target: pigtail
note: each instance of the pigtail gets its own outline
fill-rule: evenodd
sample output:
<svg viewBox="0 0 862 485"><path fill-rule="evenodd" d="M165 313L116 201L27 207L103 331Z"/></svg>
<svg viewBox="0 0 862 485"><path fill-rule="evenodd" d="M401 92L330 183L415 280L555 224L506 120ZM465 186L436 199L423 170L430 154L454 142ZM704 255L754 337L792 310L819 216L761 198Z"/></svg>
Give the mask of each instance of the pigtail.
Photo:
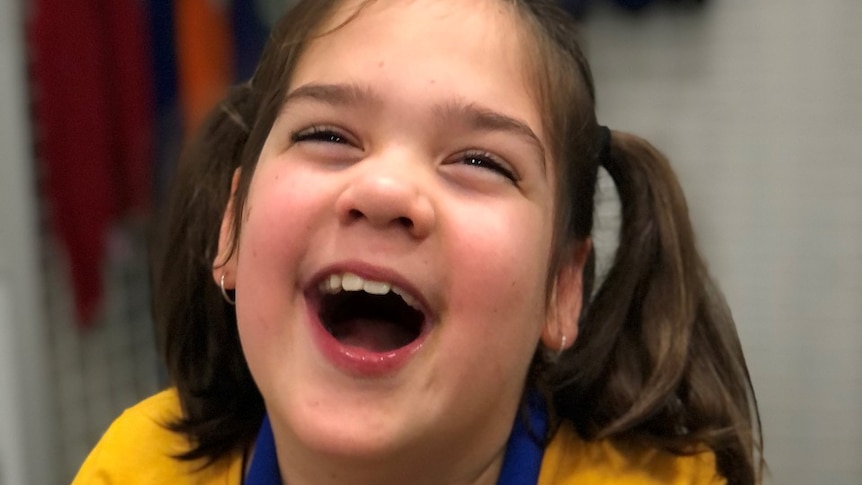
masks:
<svg viewBox="0 0 862 485"><path fill-rule="evenodd" d="M153 309L158 342L167 366L172 385L176 386L184 414L177 422L166 423L172 430L188 435L194 447L180 458L189 459L205 457L213 459L250 442L255 434L263 413L262 397L254 386L240 347L234 309L222 297L212 275L222 218L230 193L233 173L240 165L255 110L255 102L250 84L244 84L231 90L227 97L209 115L197 136L185 150L179 163L166 209L164 229L155 245L152 265Z"/></svg>
<svg viewBox="0 0 862 485"><path fill-rule="evenodd" d="M754 457L759 426L749 375L730 313L712 282L696 247L684 195L666 158L647 142L629 134L613 133L609 154L601 162L616 184L622 207L622 224L615 261L581 316L579 338L557 365L553 377L555 412L573 422L580 435L589 439L622 438L682 454L700 452L705 445L715 452L719 469L731 484L756 484Z"/></svg>

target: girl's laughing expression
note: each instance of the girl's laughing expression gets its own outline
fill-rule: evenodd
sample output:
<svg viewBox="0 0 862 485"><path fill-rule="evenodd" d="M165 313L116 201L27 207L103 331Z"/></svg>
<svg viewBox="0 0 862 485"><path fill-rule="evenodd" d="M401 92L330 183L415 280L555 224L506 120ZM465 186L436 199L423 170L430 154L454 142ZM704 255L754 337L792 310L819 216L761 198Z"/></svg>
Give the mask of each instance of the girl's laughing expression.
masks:
<svg viewBox="0 0 862 485"><path fill-rule="evenodd" d="M250 186L237 251L224 269L230 286L236 287L239 330L245 356L272 419L279 451L283 477L299 476L322 456L388 464L388 472L404 471L437 483L495 473L516 413L528 369L548 318L547 273L552 247L555 166L549 158L539 105L525 73L524 31L507 5L496 1L421 0L408 2L374 2L345 25L313 41L304 52L290 80L286 102L265 143ZM348 2L324 28L326 32L348 18L356 7ZM452 470L425 470L443 459L452 465ZM222 230L222 255L226 251L229 230Z"/></svg>

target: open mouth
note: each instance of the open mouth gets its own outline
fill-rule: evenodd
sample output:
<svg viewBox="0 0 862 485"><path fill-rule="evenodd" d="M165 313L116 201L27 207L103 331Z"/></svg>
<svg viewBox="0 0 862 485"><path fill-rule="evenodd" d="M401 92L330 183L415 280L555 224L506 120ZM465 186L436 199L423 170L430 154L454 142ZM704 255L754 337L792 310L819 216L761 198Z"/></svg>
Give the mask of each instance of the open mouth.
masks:
<svg viewBox="0 0 862 485"><path fill-rule="evenodd" d="M426 317L417 300L406 291L389 283L364 279L352 273L330 275L319 283L319 318L325 329L342 345L359 348L376 353L393 351L407 346L420 337L426 322Z"/></svg>

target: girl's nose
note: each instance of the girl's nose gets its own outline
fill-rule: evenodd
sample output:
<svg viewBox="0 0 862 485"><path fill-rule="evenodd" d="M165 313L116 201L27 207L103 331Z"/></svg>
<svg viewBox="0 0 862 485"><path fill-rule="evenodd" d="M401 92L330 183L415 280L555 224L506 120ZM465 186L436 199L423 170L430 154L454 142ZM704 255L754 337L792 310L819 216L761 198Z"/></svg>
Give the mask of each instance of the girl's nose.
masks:
<svg viewBox="0 0 862 485"><path fill-rule="evenodd" d="M427 237L433 228L436 217L434 208L426 191L422 189L417 173L411 173L410 167L394 166L384 161L374 161L368 160L365 167L358 167L361 171L348 184L336 201L336 209L340 222L346 225L364 222L378 229L400 229L419 239Z"/></svg>

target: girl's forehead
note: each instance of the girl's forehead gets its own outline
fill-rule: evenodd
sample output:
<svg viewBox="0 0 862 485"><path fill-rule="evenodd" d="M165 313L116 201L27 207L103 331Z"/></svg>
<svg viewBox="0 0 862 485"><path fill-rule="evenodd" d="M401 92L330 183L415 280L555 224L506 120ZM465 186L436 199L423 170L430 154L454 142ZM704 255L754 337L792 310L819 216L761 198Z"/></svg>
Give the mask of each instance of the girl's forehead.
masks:
<svg viewBox="0 0 862 485"><path fill-rule="evenodd" d="M291 78L289 91L308 82L349 82L365 80L387 81L387 76L377 74L379 70L387 70L391 75L388 80L399 77L406 71L410 71L412 81L421 78L432 84L448 85L461 92L465 101L470 102L472 98L510 102L515 98L523 103L514 109L537 111L538 105L533 84L526 45L527 31L518 19L516 9L512 3L500 0L348 0L341 3L321 26L300 57ZM394 87L405 87L402 82Z"/></svg>

